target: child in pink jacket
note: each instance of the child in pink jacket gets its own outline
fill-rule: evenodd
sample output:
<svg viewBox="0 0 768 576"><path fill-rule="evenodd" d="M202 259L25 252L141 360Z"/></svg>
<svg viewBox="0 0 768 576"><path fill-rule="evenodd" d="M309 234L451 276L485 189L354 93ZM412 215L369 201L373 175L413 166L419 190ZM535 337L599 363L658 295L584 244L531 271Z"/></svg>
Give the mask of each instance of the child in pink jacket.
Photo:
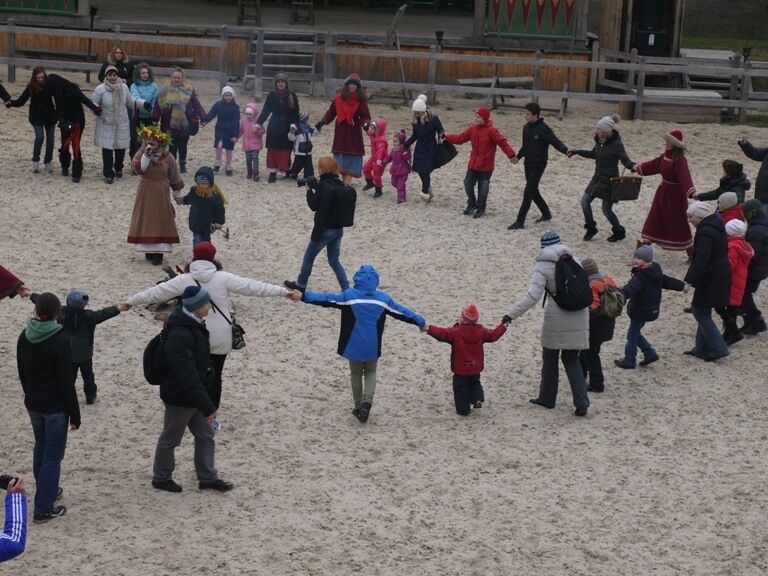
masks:
<svg viewBox="0 0 768 576"><path fill-rule="evenodd" d="M241 120L239 137L242 138L242 144L245 154L247 170L247 179L252 179L259 182L259 157L260 151L263 147L263 136L265 132L264 128L256 123L256 119L259 113L259 109L256 103L250 103L246 105L244 113L245 117Z"/></svg>
<svg viewBox="0 0 768 576"><path fill-rule="evenodd" d="M370 139L371 155L363 167L363 173L366 180L366 184L362 190L368 190L375 188L374 198L381 197L383 185L382 178L384 167L377 162L382 162L388 156L388 143L386 133L387 122L384 118L379 118L369 125L368 134Z"/></svg>
<svg viewBox="0 0 768 576"><path fill-rule="evenodd" d="M411 169L411 154L409 149L404 146L407 136L403 129L394 135L393 142L393 149L383 161L379 161L380 165L383 167L390 163L392 164L390 171L392 185L397 189L397 204L406 203L406 182Z"/></svg>

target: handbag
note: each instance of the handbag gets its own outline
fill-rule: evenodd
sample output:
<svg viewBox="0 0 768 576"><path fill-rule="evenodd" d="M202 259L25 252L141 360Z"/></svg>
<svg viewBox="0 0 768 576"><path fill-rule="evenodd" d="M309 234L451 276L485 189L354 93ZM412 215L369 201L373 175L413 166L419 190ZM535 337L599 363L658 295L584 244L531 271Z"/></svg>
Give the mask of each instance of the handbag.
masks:
<svg viewBox="0 0 768 576"><path fill-rule="evenodd" d="M456 157L458 153L456 147L449 142L443 141L438 144L433 160L433 164L434 168L439 168L447 164Z"/></svg>
<svg viewBox="0 0 768 576"><path fill-rule="evenodd" d="M189 120L187 129L190 136L194 136L198 134L200 126L200 119L198 116L194 116Z"/></svg>
<svg viewBox="0 0 768 576"><path fill-rule="evenodd" d="M246 346L245 335L245 331L239 323L238 324L233 314L231 319L221 310L215 302L211 298L210 302L215 311L222 315L222 316L231 327L232 333L232 350L238 350L243 348ZM195 279L196 285L201 286L199 282Z"/></svg>
<svg viewBox="0 0 768 576"><path fill-rule="evenodd" d="M627 176L623 175L610 179L611 195L611 199L613 202L637 200L639 196L642 180L641 176Z"/></svg>

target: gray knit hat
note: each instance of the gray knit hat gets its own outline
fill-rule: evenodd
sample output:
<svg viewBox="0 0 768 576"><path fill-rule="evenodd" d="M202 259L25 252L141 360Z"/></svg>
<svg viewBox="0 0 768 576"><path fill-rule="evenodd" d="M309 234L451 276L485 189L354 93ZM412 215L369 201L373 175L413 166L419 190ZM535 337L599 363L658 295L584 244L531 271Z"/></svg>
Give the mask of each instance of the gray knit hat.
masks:
<svg viewBox="0 0 768 576"><path fill-rule="evenodd" d="M586 274L590 276L599 272L598 266L595 260L590 258L582 260L582 267L586 273Z"/></svg>
<svg viewBox="0 0 768 576"><path fill-rule="evenodd" d="M643 244L635 250L634 254L634 258L642 260L647 263L651 263L653 260L653 249L651 245L647 244Z"/></svg>

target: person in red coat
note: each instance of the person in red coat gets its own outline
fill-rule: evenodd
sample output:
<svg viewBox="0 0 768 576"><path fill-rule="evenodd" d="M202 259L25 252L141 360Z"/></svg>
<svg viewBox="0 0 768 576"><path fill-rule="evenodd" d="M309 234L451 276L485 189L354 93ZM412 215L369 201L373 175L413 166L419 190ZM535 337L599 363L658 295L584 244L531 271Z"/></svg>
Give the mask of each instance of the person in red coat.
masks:
<svg viewBox="0 0 768 576"><path fill-rule="evenodd" d="M337 93L323 117L315 126L316 130L320 131L322 127L335 121L334 137L332 147L332 153L339 166L344 184L350 185L352 178L361 178L363 170L363 157L365 153L363 137L363 132L368 130L371 119L366 96L360 77L357 73L352 73L347 78L342 89Z"/></svg>
<svg viewBox="0 0 768 576"><path fill-rule="evenodd" d="M0 266L0 299L7 297L12 298L18 294L23 298L26 298L30 296L32 292L21 280L8 270L2 266Z"/></svg>
<svg viewBox="0 0 768 576"><path fill-rule="evenodd" d="M731 271L731 282L728 306L717 310L723 321L723 338L727 344L731 345L739 341L744 337L736 322L743 300L748 274L749 265L755 253L753 248L744 237L747 227L741 219L733 218L725 224L728 246L728 258Z"/></svg>
<svg viewBox="0 0 768 576"><path fill-rule="evenodd" d="M474 218L481 218L485 213L490 181L495 165L496 147L500 147L510 160L516 158L516 154L505 138L493 124L490 120L490 110L486 108L481 108L476 111L474 124L460 134L449 134L445 136L445 141L454 144L462 144L470 141L472 148L468 165L468 169L464 181L464 185L468 200L467 206L463 213L467 215L474 213ZM476 184L478 189L476 198L474 189Z"/></svg>
<svg viewBox="0 0 768 576"><path fill-rule="evenodd" d="M665 151L662 155L652 160L638 164L633 169L636 173L645 176L660 174L663 180L656 190L652 204L642 229L640 242L646 244L656 244L663 249L672 250L686 250L690 259L693 249L693 239L687 219L688 198L693 197L696 193L685 156L686 145L683 140L683 133L677 129L664 136L666 144Z"/></svg>
<svg viewBox="0 0 768 576"><path fill-rule="evenodd" d="M484 402L484 393L480 380L480 374L484 368L484 353L483 346L485 342L495 342L506 332L507 324L503 322L493 329L488 329L477 323L479 318L479 313L477 308L473 303L462 310L459 322L450 328L444 328L432 325L427 326L427 334L439 341L450 343L452 348L451 359L451 369L454 375L453 380L454 401L457 413L463 416L469 415L471 405L478 410Z"/></svg>

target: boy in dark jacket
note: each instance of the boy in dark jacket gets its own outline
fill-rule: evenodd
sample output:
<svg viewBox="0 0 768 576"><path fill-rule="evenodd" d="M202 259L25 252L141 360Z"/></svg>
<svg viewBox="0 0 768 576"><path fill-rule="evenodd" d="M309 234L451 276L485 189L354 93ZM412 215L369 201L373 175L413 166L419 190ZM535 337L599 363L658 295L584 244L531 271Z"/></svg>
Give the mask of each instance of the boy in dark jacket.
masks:
<svg viewBox="0 0 768 576"><path fill-rule="evenodd" d="M216 409L209 392L213 375L210 360L209 334L205 326L205 319L211 307L209 292L197 285L185 288L182 297L182 305L171 314L166 325L165 352L168 369L168 374L160 386L160 395L165 405L164 426L155 451L152 486L157 489L172 492L182 492L182 487L173 481L172 476L175 466L174 450L181 442L185 429L189 428L195 438L194 447L194 460L200 490L231 491L233 485L220 479L214 464L215 448L213 422L216 416Z"/></svg>
<svg viewBox="0 0 768 576"><path fill-rule="evenodd" d="M590 307L589 342L589 349L580 351L579 358L585 377L589 379L588 391L599 393L604 392L604 376L601 363L600 352L602 344L613 339L615 327L615 318L607 316L603 313L602 300L608 285L617 288L616 282L610 277L599 272L598 265L593 259L587 258L582 261L582 267L588 275L593 297L593 301Z"/></svg>
<svg viewBox="0 0 768 576"><path fill-rule="evenodd" d="M758 148L751 144L745 137L737 142L744 154L750 159L761 163L755 183L755 198L764 203L768 203L768 147L762 148Z"/></svg>
<svg viewBox="0 0 768 576"><path fill-rule="evenodd" d="M526 123L523 129L523 145L519 150L516 158L511 161L515 164L523 158L526 181L522 202L515 222L508 227L509 230L523 229L526 217L532 201L541 210L541 216L536 223L551 220L552 216L550 209L539 191L539 184L548 162L548 150L550 145L563 154L567 154L568 150L567 146L560 141L551 129L540 116L540 107L538 103L532 102L525 105L524 115Z"/></svg>
<svg viewBox="0 0 768 576"><path fill-rule="evenodd" d="M683 281L665 275L658 263L653 262L653 250L651 246L643 244L636 249L632 262L632 279L621 289L628 302L627 312L630 320L624 357L614 361L616 366L626 369L635 369L636 361L638 345L644 355L644 359L639 363L642 367L657 361L659 357L657 353L641 332L645 324L658 319L663 289L687 292L688 288Z"/></svg>
<svg viewBox="0 0 768 576"><path fill-rule="evenodd" d="M451 369L453 373L453 383L454 401L457 414L464 416L468 416L470 412L470 405L479 410L485 400L480 375L484 368L484 353L483 346L485 342L495 342L506 332L507 324L501 323L492 330L478 324L479 312L473 303L463 309L458 323L448 329L432 325L428 326L427 333L438 341L451 343Z"/></svg>
<svg viewBox="0 0 768 576"><path fill-rule="evenodd" d="M722 162L723 172L718 188L709 192L703 193L696 193L692 197L700 201L709 201L719 199L721 195L727 192L733 192L737 195L738 203L743 204L745 200L746 193L751 187L751 182L743 171L743 165L733 160L726 160Z"/></svg>
<svg viewBox="0 0 768 576"><path fill-rule="evenodd" d="M768 329L760 311L754 301L754 295L757 291L761 282L768 276L768 216L764 212L762 203L755 198L744 203L743 210L748 226L745 238L753 248L754 254L749 266L746 287L742 304L745 316L745 322L741 333L748 335L756 335Z"/></svg>
<svg viewBox="0 0 768 576"><path fill-rule="evenodd" d="M214 104L203 121L204 125L217 118L214 143L216 158L214 165L214 172L219 172L222 158L222 149L226 150L226 176L233 176L232 162L233 152L235 144L239 138L240 126L240 111L235 99L234 88L225 85L221 93L222 99Z"/></svg>
<svg viewBox="0 0 768 576"><path fill-rule="evenodd" d="M229 202L214 180L214 170L207 166L199 168L195 175L195 186L191 187L189 193L183 198L182 203L190 206L189 219L189 227L193 234L193 247L201 242L210 242L212 230L221 229L225 223L225 205Z"/></svg>

